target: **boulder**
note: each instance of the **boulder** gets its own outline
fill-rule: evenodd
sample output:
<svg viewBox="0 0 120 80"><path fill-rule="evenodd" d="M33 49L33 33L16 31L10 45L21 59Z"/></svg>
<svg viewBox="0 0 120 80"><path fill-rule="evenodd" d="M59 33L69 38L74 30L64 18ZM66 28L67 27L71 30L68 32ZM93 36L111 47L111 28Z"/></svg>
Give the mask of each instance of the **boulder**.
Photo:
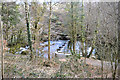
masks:
<svg viewBox="0 0 120 80"><path fill-rule="evenodd" d="M61 36L59 35L57 35L56 40L59 40Z"/></svg>
<svg viewBox="0 0 120 80"><path fill-rule="evenodd" d="M22 51L21 54L24 55L28 55L29 53L29 51L27 49L26 51Z"/></svg>
<svg viewBox="0 0 120 80"><path fill-rule="evenodd" d="M49 61L45 61L43 64L43 66L50 67L52 66L52 63Z"/></svg>
<svg viewBox="0 0 120 80"><path fill-rule="evenodd" d="M56 25L62 25L62 22L58 21L57 23L56 21Z"/></svg>
<svg viewBox="0 0 120 80"><path fill-rule="evenodd" d="M68 40L71 39L67 36L61 36L60 39L63 40Z"/></svg>
<svg viewBox="0 0 120 80"><path fill-rule="evenodd" d="M59 59L59 61L64 62L68 61L65 59Z"/></svg>

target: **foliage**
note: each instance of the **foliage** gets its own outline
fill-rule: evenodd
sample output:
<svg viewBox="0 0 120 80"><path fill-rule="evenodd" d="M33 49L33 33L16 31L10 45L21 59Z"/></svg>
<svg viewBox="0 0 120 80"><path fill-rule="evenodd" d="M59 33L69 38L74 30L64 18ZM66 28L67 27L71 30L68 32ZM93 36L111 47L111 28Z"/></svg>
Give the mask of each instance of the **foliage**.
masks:
<svg viewBox="0 0 120 80"><path fill-rule="evenodd" d="M2 20L5 24L9 24L10 22L10 25L14 25L18 24L20 20L20 16L21 16L19 11L18 8L19 10L19 5L17 5L14 3L5 3L3 6L5 7L2 9L2 13L4 13L2 19Z"/></svg>

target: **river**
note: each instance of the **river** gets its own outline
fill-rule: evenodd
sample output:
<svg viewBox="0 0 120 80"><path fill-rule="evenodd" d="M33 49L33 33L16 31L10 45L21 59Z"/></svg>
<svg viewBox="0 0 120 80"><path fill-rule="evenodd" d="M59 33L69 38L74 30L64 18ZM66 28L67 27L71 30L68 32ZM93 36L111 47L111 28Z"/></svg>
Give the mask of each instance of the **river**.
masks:
<svg viewBox="0 0 120 80"><path fill-rule="evenodd" d="M56 53L58 55L59 55L60 58L63 58L67 55L71 55L70 49L68 48L70 43L69 44L70 40L59 40L57 41L50 41L51 46L50 47L51 59L53 55L54 57ZM76 44L75 48L76 46L76 53L79 54L79 52L82 56L81 49L81 42L77 41ZM47 53L48 49L48 46L47 46L43 48L42 51L43 53L44 51L44 55L43 55L46 59L48 57L48 53L47 55L48 51ZM47 41L43 43L40 43L41 46L47 45L48 43L48 41ZM91 49L91 47L87 47L87 49L88 55ZM92 53L94 56L95 52L95 48ZM41 51L39 50L38 50L36 51ZM39 53L40 55L42 54L40 53ZM85 45L85 44L84 43L84 45Z"/></svg>
<svg viewBox="0 0 120 80"><path fill-rule="evenodd" d="M67 54L68 55L71 55L70 48L69 50L70 40L59 40L57 41L50 41L51 46L50 47L50 56L52 59L52 56L55 57L55 53L56 54L58 58L65 58ZM36 55L39 56L43 56L44 58L48 58L48 48L47 44L48 46L48 41L42 43L40 43L40 46L45 46L36 50ZM75 49L76 47L76 53L82 55L81 46L81 42L77 41L76 44ZM26 46L25 48L21 47L19 52L15 52L18 54L19 54L23 51L27 50L29 47ZM91 49L91 47L87 47L87 49L88 55ZM95 48L92 53L94 56L95 52ZM85 43L84 44L85 46Z"/></svg>

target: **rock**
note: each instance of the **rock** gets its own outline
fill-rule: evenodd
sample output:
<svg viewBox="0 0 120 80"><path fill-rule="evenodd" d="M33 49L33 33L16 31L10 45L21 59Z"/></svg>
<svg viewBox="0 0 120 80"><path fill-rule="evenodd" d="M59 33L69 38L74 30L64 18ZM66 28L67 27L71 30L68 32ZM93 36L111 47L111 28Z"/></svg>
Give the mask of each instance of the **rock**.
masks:
<svg viewBox="0 0 120 80"><path fill-rule="evenodd" d="M57 51L60 51L60 49L57 49Z"/></svg>
<svg viewBox="0 0 120 80"><path fill-rule="evenodd" d="M71 36L66 36L66 40L67 38L69 41L70 37Z"/></svg>
<svg viewBox="0 0 120 80"><path fill-rule="evenodd" d="M43 64L43 66L50 67L52 66L52 63L49 61L45 61Z"/></svg>
<svg viewBox="0 0 120 80"><path fill-rule="evenodd" d="M51 19L51 22L56 23L57 20L53 19Z"/></svg>
<svg viewBox="0 0 120 80"><path fill-rule="evenodd" d="M56 40L58 40L62 37L60 35L57 35Z"/></svg>
<svg viewBox="0 0 120 80"><path fill-rule="evenodd" d="M51 22L56 23L56 22L58 19L58 17L54 16L52 16L51 21Z"/></svg>
<svg viewBox="0 0 120 80"><path fill-rule="evenodd" d="M55 24L58 25L62 25L62 22L59 21Z"/></svg>
<svg viewBox="0 0 120 80"><path fill-rule="evenodd" d="M55 45L55 43L51 44L54 45Z"/></svg>
<svg viewBox="0 0 120 80"><path fill-rule="evenodd" d="M64 46L65 46L65 44L61 45Z"/></svg>
<svg viewBox="0 0 120 80"><path fill-rule="evenodd" d="M64 62L66 62L66 59L59 59L59 61Z"/></svg>
<svg viewBox="0 0 120 80"><path fill-rule="evenodd" d="M71 38L69 36L63 33L61 33L57 34L61 37L58 39L65 40L69 40Z"/></svg>
<svg viewBox="0 0 120 80"><path fill-rule="evenodd" d="M47 41L48 39L48 35L43 35L42 39L43 41Z"/></svg>
<svg viewBox="0 0 120 80"><path fill-rule="evenodd" d="M60 49L64 47L60 46L59 49Z"/></svg>
<svg viewBox="0 0 120 80"><path fill-rule="evenodd" d="M90 58L95 59L96 59L96 57L92 55Z"/></svg>
<svg viewBox="0 0 120 80"><path fill-rule="evenodd" d="M47 47L48 45L49 44L45 44L44 47Z"/></svg>
<svg viewBox="0 0 120 80"><path fill-rule="evenodd" d="M26 55L30 53L29 52L27 49L26 51L22 51L21 53L22 55Z"/></svg>

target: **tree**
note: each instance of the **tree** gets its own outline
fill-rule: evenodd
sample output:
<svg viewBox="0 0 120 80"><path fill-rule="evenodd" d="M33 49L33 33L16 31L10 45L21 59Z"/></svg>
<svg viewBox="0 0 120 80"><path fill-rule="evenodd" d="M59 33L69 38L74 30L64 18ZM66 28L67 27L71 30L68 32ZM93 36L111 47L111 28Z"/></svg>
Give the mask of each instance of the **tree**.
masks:
<svg viewBox="0 0 120 80"><path fill-rule="evenodd" d="M3 44L4 46L3 41L3 24L2 19L3 15L2 11L1 12L0 18L1 24L1 74L2 76L1 77L3 80L4 76L4 65L3 61L4 61L3 48ZM2 2L2 9L0 9L3 10L3 6L4 4Z"/></svg>
<svg viewBox="0 0 120 80"><path fill-rule="evenodd" d="M3 79L4 75L4 66L3 62L4 58L3 53L3 24L2 20L3 14L2 12L0 16L1 26L1 76L2 74L1 78ZM3 2L2 4L2 11L3 9Z"/></svg>
<svg viewBox="0 0 120 80"><path fill-rule="evenodd" d="M38 43L39 43L42 37L41 38L41 34L43 31L44 26L43 28L44 24L44 23L41 22L44 21L44 14L46 10L46 3L44 2L40 4L41 3L36 2L32 2L31 4L30 11L31 16L31 20L30 20L32 25L33 25L31 28L32 38L34 41L33 45L34 51L35 52L37 53L35 54L39 54L35 51L38 49L39 45Z"/></svg>
<svg viewBox="0 0 120 80"><path fill-rule="evenodd" d="M3 22L1 20L2 15L1 17L0 15L1 27L1 70L2 80L4 76L4 66L3 62L4 58L3 53Z"/></svg>
<svg viewBox="0 0 120 80"><path fill-rule="evenodd" d="M50 7L49 5L50 8L49 19L48 32L48 58L50 61L50 33L51 21L51 16L52 6L52 2L50 2Z"/></svg>
<svg viewBox="0 0 120 80"><path fill-rule="evenodd" d="M118 10L119 8L118 12L119 10L118 15L118 21L119 19L118 26L118 54L117 52L118 56L118 71L117 69L118 73L118 77L120 80L120 1L118 4Z"/></svg>
<svg viewBox="0 0 120 80"><path fill-rule="evenodd" d="M97 18L97 22L96 20L97 24L96 27L93 34L94 34L92 42L91 41L92 45L91 44L92 48L89 54L88 56L87 54L87 58L89 58L92 54L92 53L96 46L96 41L97 35L99 30L98 29L100 25L99 18L101 17L98 17ZM98 7L98 16L100 15L100 10ZM89 3L90 5L91 8L91 3ZM99 5L97 6L99 7Z"/></svg>
<svg viewBox="0 0 120 80"><path fill-rule="evenodd" d="M31 8L31 15L34 28L33 26L34 33L33 31L34 35L34 41L36 37L35 34L36 36L36 32L38 32L42 25L39 26L38 23L42 21L40 20L43 20L44 14L46 10L46 3L44 1L42 4L36 3L38 2L33 2L31 5L32 10Z"/></svg>
<svg viewBox="0 0 120 80"><path fill-rule="evenodd" d="M25 7L26 19L26 24L28 37L28 44L30 48L31 51L30 60L34 59L33 58L32 46L31 35L30 30L29 17L29 6L25 1Z"/></svg>
<svg viewBox="0 0 120 80"><path fill-rule="evenodd" d="M82 52L82 56L86 58L87 53L86 48L87 46L87 42L86 44L87 41L85 37L85 32L86 28L84 24L85 24L84 21L85 16L84 15L84 9L83 0L82 0L81 13L81 44L82 42L81 46L82 44L81 48ZM85 46L84 44L85 42Z"/></svg>
<svg viewBox="0 0 120 80"><path fill-rule="evenodd" d="M20 16L21 16L18 10L18 6L19 7L15 2L11 2L9 3L3 3L3 10L2 8L1 12L4 13L2 18L3 24L3 29L5 34L4 38L7 39L11 38L12 39L14 37L15 33L15 31L13 31L13 27L14 29L15 27L19 22L20 20ZM13 32L12 31L13 34L9 37L8 35L11 28Z"/></svg>
<svg viewBox="0 0 120 80"><path fill-rule="evenodd" d="M75 40L74 35L74 29L75 31L74 27L74 23L73 16L74 18L73 13L73 8L74 4L75 3L71 2L71 21L72 33L72 39L71 40L73 44L73 50L72 54L75 53L75 41L74 38Z"/></svg>
<svg viewBox="0 0 120 80"><path fill-rule="evenodd" d="M68 28L68 35L70 35L70 41L68 46L72 54L72 55L76 53L76 48L77 34L77 30L79 15L79 9L78 11L79 7L79 3L73 2L69 3L65 6L67 7L66 10L68 11L67 15L68 15L66 19L64 20L67 21L67 22L63 24L65 25L63 26L68 26L69 30ZM65 24L67 23L67 25Z"/></svg>
<svg viewBox="0 0 120 80"><path fill-rule="evenodd" d="M79 2L78 4L74 2L71 2L71 20L72 34L72 39L71 40L73 44L73 50L72 54L75 54L76 53L76 49L75 46L76 48L77 35L76 31L77 27L76 29L77 24L76 26L77 23L76 23L78 19L77 18L76 16L78 15L76 11L76 7L77 9L78 7Z"/></svg>

